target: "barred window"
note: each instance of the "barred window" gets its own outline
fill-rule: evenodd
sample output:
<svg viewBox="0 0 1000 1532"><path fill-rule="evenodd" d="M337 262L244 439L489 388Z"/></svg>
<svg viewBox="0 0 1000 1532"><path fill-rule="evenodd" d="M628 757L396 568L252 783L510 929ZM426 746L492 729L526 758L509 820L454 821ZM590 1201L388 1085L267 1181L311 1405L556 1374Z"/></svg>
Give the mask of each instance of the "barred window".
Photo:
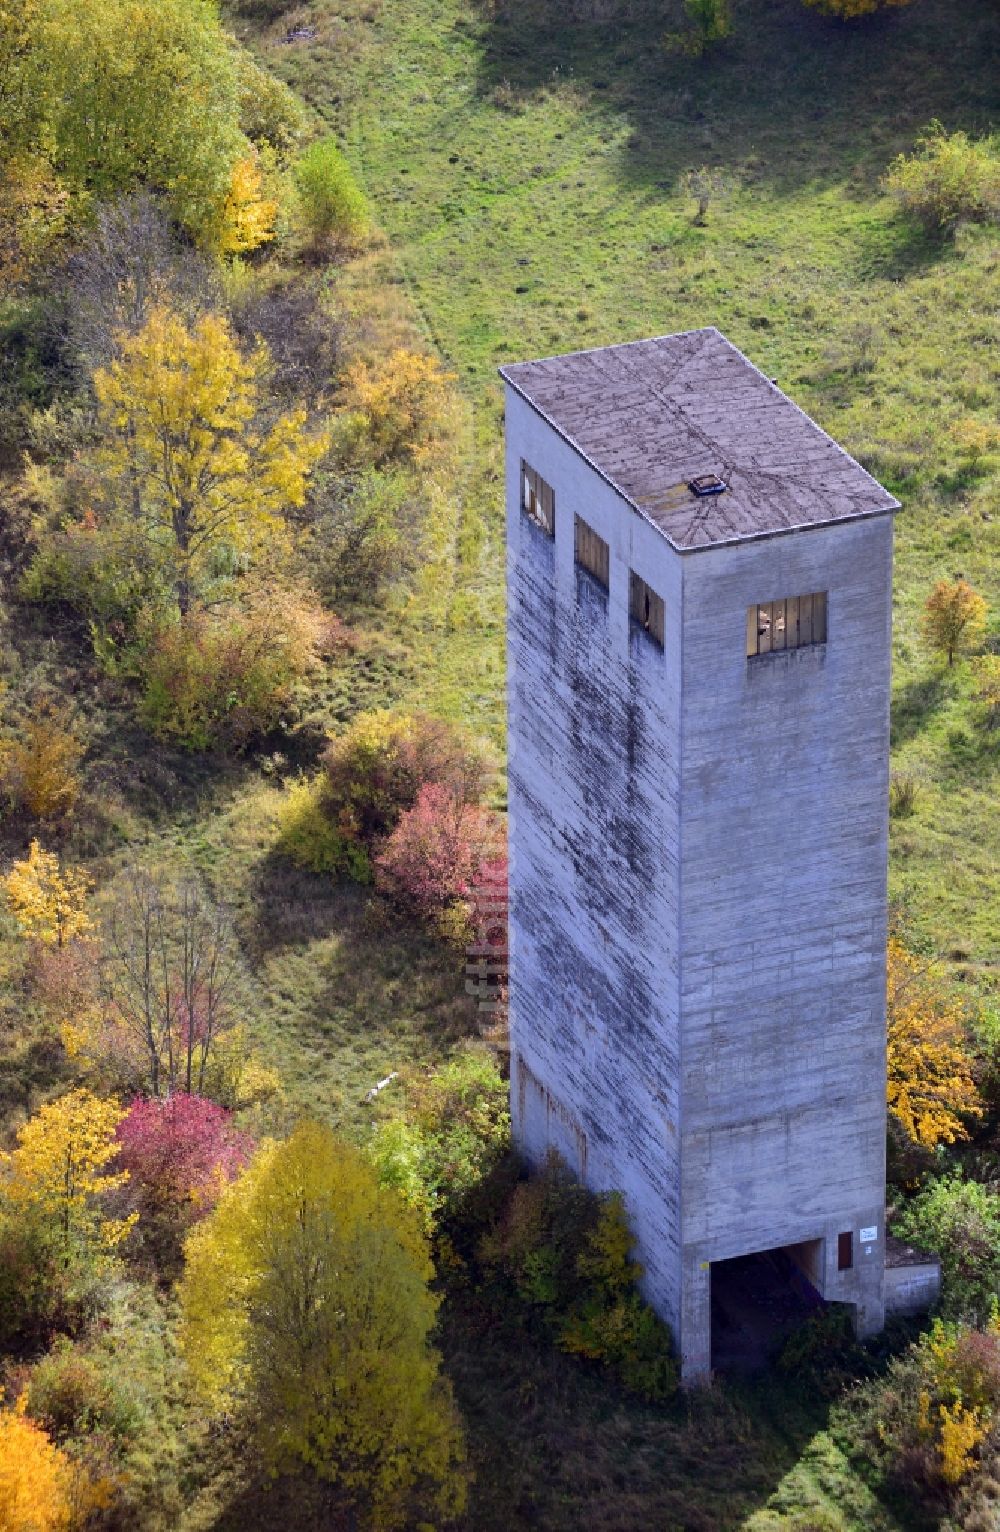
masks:
<svg viewBox="0 0 1000 1532"><path fill-rule="evenodd" d="M575 521L575 557L577 565L585 569L608 591L609 585L609 544L577 515Z"/></svg>
<svg viewBox="0 0 1000 1532"><path fill-rule="evenodd" d="M818 592L750 606L747 613L747 657L753 657L827 642L827 592Z"/></svg>
<svg viewBox="0 0 1000 1532"><path fill-rule="evenodd" d="M664 645L664 601L640 576L631 570L630 575L630 616L656 644L662 649Z"/></svg>
<svg viewBox="0 0 1000 1532"><path fill-rule="evenodd" d="M526 515L545 531L550 537L554 536L554 492L551 486L522 459L521 464L521 506Z"/></svg>

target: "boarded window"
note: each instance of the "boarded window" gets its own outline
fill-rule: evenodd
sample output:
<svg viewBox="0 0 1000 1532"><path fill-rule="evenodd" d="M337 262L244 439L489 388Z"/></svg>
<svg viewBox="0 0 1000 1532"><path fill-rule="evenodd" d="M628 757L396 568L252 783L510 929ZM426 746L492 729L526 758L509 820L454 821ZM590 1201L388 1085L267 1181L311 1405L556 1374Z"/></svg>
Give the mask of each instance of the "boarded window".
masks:
<svg viewBox="0 0 1000 1532"><path fill-rule="evenodd" d="M547 533L550 537L554 536L554 492L551 486L522 459L521 464L521 506L524 513Z"/></svg>
<svg viewBox="0 0 1000 1532"><path fill-rule="evenodd" d="M577 564L586 569L607 590L609 586L609 544L578 516L575 517L575 556Z"/></svg>
<svg viewBox="0 0 1000 1532"><path fill-rule="evenodd" d="M753 657L827 642L827 592L818 592L749 606L747 614L747 657Z"/></svg>
<svg viewBox="0 0 1000 1532"><path fill-rule="evenodd" d="M630 575L630 613L632 620L638 624L662 650L664 643L664 602L641 577L632 571Z"/></svg>
<svg viewBox="0 0 1000 1532"><path fill-rule="evenodd" d="M850 1230L838 1234L838 1271L850 1270L853 1266L853 1234Z"/></svg>

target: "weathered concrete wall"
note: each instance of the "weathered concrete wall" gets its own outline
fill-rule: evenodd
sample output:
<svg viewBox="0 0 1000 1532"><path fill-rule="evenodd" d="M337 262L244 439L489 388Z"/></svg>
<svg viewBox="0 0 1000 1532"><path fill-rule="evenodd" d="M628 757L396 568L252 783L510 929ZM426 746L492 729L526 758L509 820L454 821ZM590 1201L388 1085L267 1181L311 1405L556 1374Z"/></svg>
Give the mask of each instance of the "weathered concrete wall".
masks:
<svg viewBox="0 0 1000 1532"><path fill-rule="evenodd" d="M507 389L512 1105L517 1138L535 1160L555 1146L590 1186L623 1190L647 1275L646 1292L675 1329L688 1378L709 1369L711 1261L778 1246L821 1240L817 1277L824 1297L856 1304L862 1332L881 1326L883 1299L885 885L891 524L887 517L680 555L520 398ZM746 661L746 606L816 590L830 591L826 646ZM630 629L627 594L631 566L665 599L665 651ZM522 456L553 486L557 503L554 543L520 511L519 467ZM574 568L573 513L580 514L610 545L610 593ZM854 1232L854 1268L837 1272L837 1235Z"/></svg>
<svg viewBox="0 0 1000 1532"><path fill-rule="evenodd" d="M689 1265L818 1238L826 1241L822 1296L856 1304L862 1332L881 1327L882 1303L885 1100L885 970L891 519L887 518L804 531L687 556L684 561L681 829L682 1241ZM829 591L827 644L746 660L745 613L750 604L818 590ZM690 1372L707 1366L708 1337L694 1318L683 1326L682 1348ZM854 1234L854 1266L837 1271L837 1234L849 1230ZM861 1230L873 1228L878 1236L862 1243Z"/></svg>
<svg viewBox="0 0 1000 1532"><path fill-rule="evenodd" d="M928 1311L938 1300L941 1283L940 1261L930 1260L922 1265L887 1266L885 1274L885 1310L887 1315L913 1316Z"/></svg>
<svg viewBox="0 0 1000 1532"><path fill-rule="evenodd" d="M512 1107L519 1141L538 1160L550 1145L595 1189L619 1188L626 1194L651 1297L675 1325L679 1319L679 1221L677 888L680 563L656 530L626 511L618 497L519 397L507 391L511 884L510 922ZM667 602L667 644L662 652L643 634L629 634L629 567L635 568ZM555 488L555 544L520 511L518 474L522 456ZM610 595L574 566L574 514L580 514L610 545Z"/></svg>

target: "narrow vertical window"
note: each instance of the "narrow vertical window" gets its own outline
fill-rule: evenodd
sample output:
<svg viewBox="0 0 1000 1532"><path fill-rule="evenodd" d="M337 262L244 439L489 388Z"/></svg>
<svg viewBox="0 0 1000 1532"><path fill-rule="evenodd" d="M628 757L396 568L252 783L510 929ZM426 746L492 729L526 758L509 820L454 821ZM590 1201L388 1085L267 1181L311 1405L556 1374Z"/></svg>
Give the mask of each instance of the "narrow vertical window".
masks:
<svg viewBox="0 0 1000 1532"><path fill-rule="evenodd" d="M585 569L608 591L609 585L609 544L577 515L575 521L575 557L577 565Z"/></svg>
<svg viewBox="0 0 1000 1532"><path fill-rule="evenodd" d="M552 487L522 459L521 464L521 510L551 537L554 536L554 492Z"/></svg>
<svg viewBox="0 0 1000 1532"><path fill-rule="evenodd" d="M838 1271L850 1270L853 1266L853 1231L848 1231L838 1234Z"/></svg>
<svg viewBox="0 0 1000 1532"><path fill-rule="evenodd" d="M827 630L826 616L827 604L827 592L818 592L752 605L747 609L746 652L749 658L826 642Z"/></svg>
<svg viewBox="0 0 1000 1532"><path fill-rule="evenodd" d="M665 619L664 602L640 576L631 570L630 575L630 617L662 650L664 646Z"/></svg>

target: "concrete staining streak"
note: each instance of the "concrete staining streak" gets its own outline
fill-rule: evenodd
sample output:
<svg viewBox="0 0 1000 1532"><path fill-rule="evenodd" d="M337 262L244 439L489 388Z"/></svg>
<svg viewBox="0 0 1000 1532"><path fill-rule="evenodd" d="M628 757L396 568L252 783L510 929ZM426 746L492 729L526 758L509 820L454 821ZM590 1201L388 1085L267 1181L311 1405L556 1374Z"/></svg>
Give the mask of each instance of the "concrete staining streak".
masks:
<svg viewBox="0 0 1000 1532"><path fill-rule="evenodd" d="M554 1147L591 1187L624 1192L650 1299L674 1328L688 1380L711 1370L711 1263L781 1246L824 1297L852 1304L862 1334L882 1325L884 1256L885 968L891 509L896 502L779 394L778 418L805 422L803 484L810 488L812 524L780 533L782 518L805 513L803 503L740 500L743 534L732 542L732 489L655 525L568 436L567 422L609 461L626 399L638 425L625 435L615 473L642 492L641 397L615 391L602 426L599 378L622 377L615 354L646 358L662 389L696 391L696 379L742 367L751 393L771 386L714 331L591 354L579 419L565 398L545 397L561 414L557 429L507 368L512 1110L517 1141L535 1161ZM747 660L747 607L816 590L828 592L828 642ZM536 526L519 506L522 459L555 488L555 537ZM628 618L631 571L665 601L663 649ZM688 453L699 434L684 430L680 443L666 438L651 472L691 475L727 466ZM609 544L609 589L574 564L575 516ZM823 476L811 473L811 452L841 475L842 499L824 517ZM784 426L761 436L757 485L768 482ZM740 461L750 462L757 416L742 415ZM698 413L720 441L727 428L710 399ZM837 1238L851 1231L857 1259L840 1269ZM526 365L537 393L536 369L557 375L561 361ZM564 378L578 379L580 358L568 358Z"/></svg>

